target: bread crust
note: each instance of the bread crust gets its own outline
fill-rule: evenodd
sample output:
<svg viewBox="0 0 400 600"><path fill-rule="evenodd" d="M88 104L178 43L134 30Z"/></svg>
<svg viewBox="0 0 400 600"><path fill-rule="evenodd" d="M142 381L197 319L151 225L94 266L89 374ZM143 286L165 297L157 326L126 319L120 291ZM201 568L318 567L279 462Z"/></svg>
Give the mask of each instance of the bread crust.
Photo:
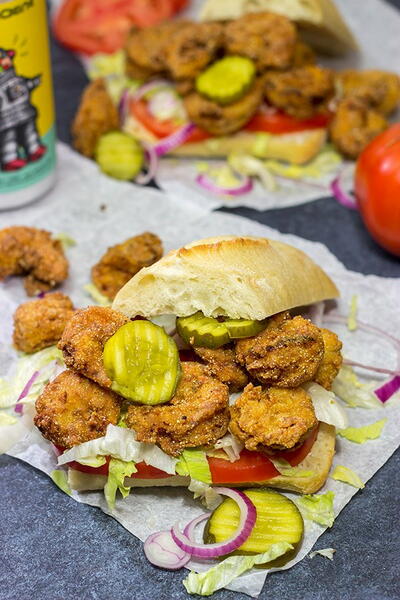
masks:
<svg viewBox="0 0 400 600"><path fill-rule="evenodd" d="M311 450L304 460L298 465L299 469L312 471L312 474L306 477L292 476L278 476L262 482L227 483L223 485L230 487L269 487L306 494L314 493L320 489L326 481L332 462L335 450L335 427L321 422L317 438ZM68 482L71 488L78 491L85 491L103 489L108 477L86 474L71 468L68 471ZM143 479L125 478L125 485L131 487L187 487L190 481L188 477L174 476L170 478L157 479Z"/></svg>
<svg viewBox="0 0 400 600"><path fill-rule="evenodd" d="M206 315L215 317L220 315L238 318L261 320L282 311L337 297L339 293L335 285L325 272L301 251L285 243L264 238L229 236L222 236L198 241L171 252L150 267L142 269L120 290L113 303L113 308L129 317L140 315L146 317L168 314L179 316L188 316L200 310Z"/></svg>

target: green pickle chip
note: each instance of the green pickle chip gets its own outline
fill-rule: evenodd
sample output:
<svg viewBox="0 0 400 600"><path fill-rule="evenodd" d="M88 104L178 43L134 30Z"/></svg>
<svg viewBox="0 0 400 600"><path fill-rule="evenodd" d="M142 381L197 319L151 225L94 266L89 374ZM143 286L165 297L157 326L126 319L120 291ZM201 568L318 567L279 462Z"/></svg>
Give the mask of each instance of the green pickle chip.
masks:
<svg viewBox="0 0 400 600"><path fill-rule="evenodd" d="M256 72L256 68L254 63L251 59L241 56L228 56L216 62L215 62L198 76L196 80L196 88L199 93L216 102L222 105L233 103L241 98L249 89L253 82Z"/></svg>
<svg viewBox="0 0 400 600"><path fill-rule="evenodd" d="M163 328L149 321L143 320L136 320L124 325L106 342L103 353L103 361L105 369L112 382L112 389L124 397L138 403L150 405L162 404L170 400L174 394L180 377L180 365L178 349L173 339L167 335Z"/></svg>
<svg viewBox="0 0 400 600"><path fill-rule="evenodd" d="M103 172L112 177L122 180L131 180L135 178L142 169L144 160L143 150L139 143L131 136L122 132L116 131L112 131L101 136L97 144L95 155L96 161Z"/></svg>
<svg viewBox="0 0 400 600"><path fill-rule="evenodd" d="M233 339L245 338L254 336L266 328L266 320L260 321L241 319L228 319L221 322L214 318L206 316L200 311L188 317L178 317L176 324L177 330L182 339L187 343L195 347L218 348L228 343Z"/></svg>

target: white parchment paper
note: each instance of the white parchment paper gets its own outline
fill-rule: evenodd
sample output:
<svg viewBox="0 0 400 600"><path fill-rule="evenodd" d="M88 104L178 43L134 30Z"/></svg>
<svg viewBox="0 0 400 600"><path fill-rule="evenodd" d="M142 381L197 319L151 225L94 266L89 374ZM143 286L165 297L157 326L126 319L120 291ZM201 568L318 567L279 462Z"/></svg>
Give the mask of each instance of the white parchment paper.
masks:
<svg viewBox="0 0 400 600"><path fill-rule="evenodd" d="M347 314L350 299L353 294L359 295L359 319L390 331L398 331L400 327L398 300L400 296L400 281L349 272L323 245L280 233L260 224L238 217L221 213L210 214L189 203L178 204L161 192L114 181L101 175L93 163L80 157L65 146L59 144L60 171L58 184L45 199L24 209L0 214L0 228L13 224L20 224L44 227L55 232L66 232L76 240L77 245L67 250L71 265L71 275L61 289L71 295L77 307L92 303L82 290L82 286L89 281L90 268L109 245L148 229L160 235L167 251L200 237L227 234L264 236L285 241L304 250L332 276L343 294L336 309L342 314ZM118 501L112 516L134 535L143 540L152 532L169 527L178 520L183 524L205 510L186 489L133 490L129 498ZM350 424L357 426L373 422L385 416L388 420L381 438L360 446L342 439L338 440L335 464L342 464L354 469L365 483L379 469L400 444L400 398L393 398L386 406L376 410L349 409ZM26 300L20 279L13 278L0 285L1 319L0 323L1 375L5 374L16 356L10 345L13 311L19 302ZM393 368L397 365L395 352L386 342L369 337L360 332L350 334L344 330L345 356L356 360ZM49 474L56 466L56 460L49 443L35 430L13 448L10 454ZM261 591L267 572L256 570L233 581L229 588L256 597ZM324 489L335 491L335 514L339 513L357 490L345 484L328 479ZM301 551L285 568L292 566L309 552L325 528L306 520L306 531ZM110 515L102 493L96 492L75 494L75 500L97 506ZM210 566L191 563L193 567L201 569ZM368 487L361 493L368 493Z"/></svg>

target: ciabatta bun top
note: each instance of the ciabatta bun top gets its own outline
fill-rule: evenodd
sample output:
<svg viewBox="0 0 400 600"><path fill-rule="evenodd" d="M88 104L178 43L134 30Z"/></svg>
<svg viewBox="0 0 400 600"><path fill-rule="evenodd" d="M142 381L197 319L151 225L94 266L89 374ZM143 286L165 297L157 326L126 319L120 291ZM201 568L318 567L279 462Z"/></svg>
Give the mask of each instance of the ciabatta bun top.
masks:
<svg viewBox="0 0 400 600"><path fill-rule="evenodd" d="M341 54L359 49L357 43L351 31L346 24L332 0L206 0L200 12L200 20L206 21L235 19L247 13L270 12L282 15L293 21L298 25L302 38L318 50L332 55Z"/></svg>
<svg viewBox="0 0 400 600"><path fill-rule="evenodd" d="M260 320L282 311L336 297L340 294L335 285L323 270L301 251L287 244L263 238L226 236L200 240L169 253L153 265L138 272L118 293L112 307L129 317L139 316L150 317L165 314L188 316L200 310L207 316L224 316Z"/></svg>

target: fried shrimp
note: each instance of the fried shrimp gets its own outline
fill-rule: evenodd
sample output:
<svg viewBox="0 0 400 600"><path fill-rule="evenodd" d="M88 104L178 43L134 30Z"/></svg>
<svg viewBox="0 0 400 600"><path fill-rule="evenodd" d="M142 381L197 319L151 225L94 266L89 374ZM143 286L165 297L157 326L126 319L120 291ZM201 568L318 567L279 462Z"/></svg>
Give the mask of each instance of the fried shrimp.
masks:
<svg viewBox="0 0 400 600"><path fill-rule="evenodd" d="M295 26L285 16L264 12L266 13L248 14L228 23L225 28L225 48L228 54L246 56L255 62L258 70L262 72L269 68L277 68L284 69L290 67L294 56L297 37Z"/></svg>
<svg viewBox="0 0 400 600"><path fill-rule="evenodd" d="M245 387L248 382L248 376L236 361L236 357L234 349L225 347L214 349L195 347L193 349L198 356L204 361L210 374L229 387L229 391L232 393L240 391Z"/></svg>
<svg viewBox="0 0 400 600"><path fill-rule="evenodd" d="M204 23L198 24L192 23L181 29L171 36L165 49L165 62L170 73L174 79L179 80L195 79L197 75L215 59L223 44L223 26L218 23Z"/></svg>
<svg viewBox="0 0 400 600"><path fill-rule="evenodd" d="M208 374L206 367L197 363L185 362L182 365L182 376L175 394L170 403L154 407L130 405L127 412L126 420L127 426L136 432L138 441L158 444L165 452L176 457L183 449L203 445L212 445L227 432L229 417L228 405L229 395L227 386Z"/></svg>
<svg viewBox="0 0 400 600"><path fill-rule="evenodd" d="M186 21L178 21L174 22L166 22L159 25L140 29L134 26L130 31L126 43L125 49L126 53L126 72L127 76L133 79L137 79L146 80L152 77L165 74L166 69L165 58L165 50L178 31L179 31L191 24Z"/></svg>
<svg viewBox="0 0 400 600"><path fill-rule="evenodd" d="M286 72L278 72L270 71L265 76L265 93L267 98L270 103L278 108L282 109L288 114L298 119L307 119L311 117L322 110L326 109L327 104L334 94L334 81L332 73L328 70L315 65L307 65L302 67L293 69Z"/></svg>
<svg viewBox="0 0 400 600"><path fill-rule="evenodd" d="M85 309L77 310L67 324L57 348L63 351L65 363L68 367L82 374L96 382L103 387L110 388L112 383L105 370L103 364L102 355L105 343L113 334L129 320L124 315L107 307L91 306Z"/></svg>
<svg viewBox="0 0 400 600"><path fill-rule="evenodd" d="M238 341L236 345L236 352L237 360L244 366L250 375L265 385L271 385L284 388L294 388L306 382L313 380L323 358L324 348L323 336L320 329L299 315L291 319L286 312L272 319L266 329L253 338Z"/></svg>
<svg viewBox="0 0 400 600"><path fill-rule="evenodd" d="M386 120L380 113L375 110L370 108L366 102L358 98L348 98L339 102L335 115L330 125L330 133L331 139L339 151L349 158L356 159L362 151L376 136L387 128L388 124Z"/></svg>
<svg viewBox="0 0 400 600"><path fill-rule="evenodd" d="M56 445L67 448L95 439L104 435L109 424L116 425L119 419L121 398L112 391L103 389L93 382L74 372L68 370L61 373L55 380L48 384L36 402L36 415L34 421L44 437Z"/></svg>
<svg viewBox="0 0 400 600"><path fill-rule="evenodd" d="M262 85L260 81L256 81L252 87L243 97L229 105L222 106L211 100L205 98L195 91L185 97L184 102L188 114L191 121L211 134L218 136L226 135L238 131L241 127L247 123L259 107L262 97Z"/></svg>
<svg viewBox="0 0 400 600"><path fill-rule="evenodd" d="M55 287L68 277L68 262L64 254L61 243L57 240L53 240L50 232L31 227L13 226L0 230L0 280L12 275L26 275L24 285L28 295L33 296L42 291L47 291Z"/></svg>
<svg viewBox="0 0 400 600"><path fill-rule="evenodd" d="M240 439L248 450L266 452L275 450L290 449L301 443L312 429L318 424L310 396L301 388L291 389L270 388L264 389L249 384L234 405L230 407L231 419L229 426L230 431Z"/></svg>
<svg viewBox="0 0 400 600"><path fill-rule="evenodd" d="M357 71L353 70L346 70L336 74L336 81L339 92L343 98L358 98L364 101L367 105L376 110L384 115L388 115L396 109L400 101L400 77L395 73L376 70Z"/></svg>
<svg viewBox="0 0 400 600"><path fill-rule="evenodd" d="M296 68L301 67L308 65L314 65L316 62L316 56L312 48L307 44L299 40L298 39L295 46L292 65L291 64L292 68Z"/></svg>
<svg viewBox="0 0 400 600"><path fill-rule="evenodd" d="M109 248L97 264L92 267L92 280L95 286L109 299L113 300L117 293L140 269L151 265L161 258L163 252L162 243L158 236L149 232L144 233L130 238L122 243Z"/></svg>
<svg viewBox="0 0 400 600"><path fill-rule="evenodd" d="M330 391L332 384L340 369L343 361L341 353L342 344L337 335L333 332L327 329L321 329L324 343L324 352L322 361L314 378L314 381Z"/></svg>
<svg viewBox="0 0 400 600"><path fill-rule="evenodd" d="M119 118L117 109L114 104L103 79L97 79L88 84L83 93L78 110L73 121L72 128L73 145L78 152L90 158L94 156L97 143L100 137L104 134L110 131L119 129Z"/></svg>
<svg viewBox="0 0 400 600"><path fill-rule="evenodd" d="M26 353L32 353L55 344L60 340L67 321L72 317L74 310L73 305L69 297L59 292L55 292L38 299L21 304L14 313L14 327L13 338L14 346L19 350Z"/></svg>

